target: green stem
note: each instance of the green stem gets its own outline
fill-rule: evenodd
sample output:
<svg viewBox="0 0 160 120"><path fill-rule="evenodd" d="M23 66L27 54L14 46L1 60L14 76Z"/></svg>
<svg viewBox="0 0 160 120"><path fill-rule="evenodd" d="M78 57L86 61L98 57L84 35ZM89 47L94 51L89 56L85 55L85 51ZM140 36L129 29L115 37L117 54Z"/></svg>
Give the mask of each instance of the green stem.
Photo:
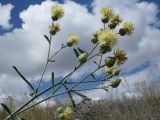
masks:
<svg viewBox="0 0 160 120"><path fill-rule="evenodd" d="M47 60L43 71L39 82L38 85L37 89L36 90L36 95L40 87L42 80L47 68L49 62L48 58L49 59L51 47L51 43L52 35L50 33L50 40L49 38L50 42L49 44L48 51Z"/></svg>
<svg viewBox="0 0 160 120"><path fill-rule="evenodd" d="M78 82L72 87L69 89L71 90L77 86L79 84L85 80L94 73L105 66L106 65L103 65L99 67L92 72L84 78Z"/></svg>
<svg viewBox="0 0 160 120"><path fill-rule="evenodd" d="M80 67L84 64L77 66L79 67L75 67L75 69L70 73L69 77L64 79L60 81L62 84L63 85L66 81L67 83L67 81L72 75L72 73L73 75L75 71L80 68ZM97 43L93 49L91 51L88 56L90 56L94 50L95 50L99 43ZM100 53L98 53L94 55L87 59L89 60L85 61L87 62L91 59L98 55ZM61 87L60 85L55 91L54 93L58 91Z"/></svg>
<svg viewBox="0 0 160 120"><path fill-rule="evenodd" d="M98 79L100 80L95 80L85 81L81 82L81 84L94 82L103 82L107 80L105 79ZM78 82L66 82L68 83L64 83L67 84L76 84Z"/></svg>
<svg viewBox="0 0 160 120"><path fill-rule="evenodd" d="M51 58L54 58L60 51L66 47L68 46L66 45L63 46L56 52L47 60L49 61L53 59Z"/></svg>
<svg viewBox="0 0 160 120"><path fill-rule="evenodd" d="M85 91L97 89L104 89L103 85L102 87L91 88L79 89L75 89L71 91L77 91L75 92L81 91Z"/></svg>
<svg viewBox="0 0 160 120"><path fill-rule="evenodd" d="M20 111L26 106L30 103L35 99L39 97L41 95L53 88L53 86L52 86L48 88L37 95L35 96L30 100L22 106L15 111L15 112L10 115L10 117L8 117L8 119L12 116L16 114ZM60 88L59 86L57 90L56 91L59 89L60 89L61 86L62 85L66 82L73 73L83 65L78 65L80 66L76 67L77 68L72 71L66 76L65 75L65 79L64 77L59 83L56 84L59 85L60 85ZM93 51L95 50L99 43L97 44L96 44L94 48L93 48L89 54L89 55L92 54ZM99 54L100 53L96 54L95 55L90 57L87 61L88 61Z"/></svg>
<svg viewBox="0 0 160 120"><path fill-rule="evenodd" d="M97 71L103 67L105 66L103 65L101 66L100 67L96 69L84 78L80 81L76 83L73 87L64 92L62 92L56 95L57 96L64 94L68 92L72 91L72 89L76 87L80 82L82 82L90 76L92 76L90 75ZM17 109L16 113L15 113L10 116L14 116L23 112L41 103L53 97L55 97L55 94L52 95L42 100L37 103L26 108L20 111L18 110ZM33 100L32 99L32 101L33 101ZM25 104L25 106L26 106L26 105ZM23 106L23 108L24 108L24 107ZM6 118L6 120L7 120L7 119Z"/></svg>

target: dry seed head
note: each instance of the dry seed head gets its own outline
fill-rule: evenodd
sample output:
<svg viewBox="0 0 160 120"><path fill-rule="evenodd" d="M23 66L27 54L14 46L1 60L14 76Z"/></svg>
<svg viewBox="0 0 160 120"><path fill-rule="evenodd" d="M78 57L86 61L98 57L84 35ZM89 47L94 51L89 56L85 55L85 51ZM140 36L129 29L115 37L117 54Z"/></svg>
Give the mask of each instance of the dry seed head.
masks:
<svg viewBox="0 0 160 120"><path fill-rule="evenodd" d="M124 64L127 60L127 58L126 53L122 50L119 49L117 50L112 54L114 54L114 58L115 58L118 65Z"/></svg>
<svg viewBox="0 0 160 120"><path fill-rule="evenodd" d="M60 27L59 24L51 24L53 25L49 26L49 30L50 34L54 35L58 32L60 31Z"/></svg>

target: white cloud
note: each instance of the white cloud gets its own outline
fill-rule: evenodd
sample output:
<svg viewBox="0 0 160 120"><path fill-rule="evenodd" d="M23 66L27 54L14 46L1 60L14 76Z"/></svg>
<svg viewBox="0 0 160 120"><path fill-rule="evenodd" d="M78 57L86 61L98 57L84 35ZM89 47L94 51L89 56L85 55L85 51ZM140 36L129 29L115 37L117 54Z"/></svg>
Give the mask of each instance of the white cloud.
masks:
<svg viewBox="0 0 160 120"><path fill-rule="evenodd" d="M0 27L2 27L4 29L10 29L12 26L13 25L9 23L11 22L9 22L11 18L11 10L15 7L11 4L2 5L0 2Z"/></svg>
<svg viewBox="0 0 160 120"><path fill-rule="evenodd" d="M81 38L80 46L84 49L89 50L91 47L90 43L91 33L99 29L101 26L99 10L102 6L108 6L112 7L115 11L121 15L124 20L128 20L134 23L136 28L134 33L131 38L125 37L120 40L118 47L122 48L128 52L129 59L127 63L124 67L130 70L140 65L145 61L154 61L158 62L158 54L160 50L160 43L159 36L160 30L156 27L158 18L156 16L159 10L156 4L145 2L139 2L136 0L100 0L95 0L92 5L93 7L93 12L89 13L86 7L82 5L76 3L72 1L66 1L62 6L65 10L65 15L60 22L61 27L62 31L56 35L53 40L54 42L52 49L55 51L60 47L62 43L66 43L67 35L72 32L77 33ZM57 3L48 0L43 2L39 5L30 5L27 9L20 12L20 19L23 21L22 28L16 28L11 32L7 33L0 37L1 44L0 45L0 54L1 58L0 65L0 73L1 77L5 74L6 76L16 78L16 74L10 69L12 65L16 66L28 77L33 79L39 77L39 75L42 71L43 65L42 65L45 61L47 50L47 42L43 39L43 34L48 34L48 26L51 22L50 15L50 7ZM72 49L67 48L67 49L58 55L57 55L55 64L50 65L47 77L53 70L57 75L62 75L66 73L74 67L77 62ZM10 86L11 80L9 79L6 85L4 80L0 80L0 84L5 88L10 87L14 89L14 86ZM85 71L80 72L82 76L82 73L92 69L91 64L88 64L91 66L85 66ZM140 75L139 78L135 77L138 79L142 78ZM151 26L152 23L155 26ZM18 81L14 82L18 84ZM145 74L141 75L145 76Z"/></svg>

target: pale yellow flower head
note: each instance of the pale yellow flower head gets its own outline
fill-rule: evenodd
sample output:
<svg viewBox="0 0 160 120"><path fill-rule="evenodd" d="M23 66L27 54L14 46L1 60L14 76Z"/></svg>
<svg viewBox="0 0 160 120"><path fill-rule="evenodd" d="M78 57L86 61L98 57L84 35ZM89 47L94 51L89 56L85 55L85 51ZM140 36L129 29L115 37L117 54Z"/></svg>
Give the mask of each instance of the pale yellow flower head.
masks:
<svg viewBox="0 0 160 120"><path fill-rule="evenodd" d="M72 118L72 112L71 108L68 107L64 110L63 115L65 119L66 120L71 120Z"/></svg>
<svg viewBox="0 0 160 120"><path fill-rule="evenodd" d="M116 24L118 24L122 22L122 21L119 15L114 15L111 19L111 23Z"/></svg>
<svg viewBox="0 0 160 120"><path fill-rule="evenodd" d="M102 7L100 11L100 13L101 13L103 17L111 18L113 16L113 12L111 8L107 7Z"/></svg>
<svg viewBox="0 0 160 120"><path fill-rule="evenodd" d="M62 17L64 16L64 11L62 7L58 5L54 6L52 6L51 11L52 18L55 22L56 21Z"/></svg>
<svg viewBox="0 0 160 120"><path fill-rule="evenodd" d="M117 44L118 40L118 37L116 32L112 30L106 29L101 31L98 33L98 39L100 43L105 43L103 42L110 44L112 47Z"/></svg>
<svg viewBox="0 0 160 120"><path fill-rule="evenodd" d="M127 33L125 33L129 36L132 34L135 28L133 24L129 22L124 22L123 27L123 28L127 30Z"/></svg>
<svg viewBox="0 0 160 120"><path fill-rule="evenodd" d="M78 43L80 39L78 35L71 33L73 34L69 34L68 39L68 43L72 45L71 46L74 44L78 44Z"/></svg>

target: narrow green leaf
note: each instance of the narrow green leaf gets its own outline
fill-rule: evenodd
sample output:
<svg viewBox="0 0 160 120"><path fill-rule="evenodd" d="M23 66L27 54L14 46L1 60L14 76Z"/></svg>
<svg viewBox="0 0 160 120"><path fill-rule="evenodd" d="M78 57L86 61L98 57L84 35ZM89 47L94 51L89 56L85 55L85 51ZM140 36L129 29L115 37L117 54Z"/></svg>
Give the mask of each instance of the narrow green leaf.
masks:
<svg viewBox="0 0 160 120"><path fill-rule="evenodd" d="M70 99L74 108L76 108L76 105L74 100L70 91L67 92ZM67 91L68 90L69 90L67 86L63 84L63 85Z"/></svg>
<svg viewBox="0 0 160 120"><path fill-rule="evenodd" d="M7 106L8 105L6 105L2 103L0 103L2 107L6 110L7 113L11 115L11 112Z"/></svg>
<svg viewBox="0 0 160 120"><path fill-rule="evenodd" d="M90 101L91 99L81 93L75 91L71 91L81 97L85 100L86 100Z"/></svg>
<svg viewBox="0 0 160 120"><path fill-rule="evenodd" d="M48 62L55 62L55 60L51 60Z"/></svg>
<svg viewBox="0 0 160 120"><path fill-rule="evenodd" d="M78 47L78 51L81 53L87 53L87 52L83 50Z"/></svg>
<svg viewBox="0 0 160 120"><path fill-rule="evenodd" d="M23 76L15 66L12 66L14 69L18 74L30 87L34 92L35 90L34 88L29 81Z"/></svg>
<svg viewBox="0 0 160 120"><path fill-rule="evenodd" d="M36 94L35 93L33 90L30 94L31 98L32 97Z"/></svg>
<svg viewBox="0 0 160 120"><path fill-rule="evenodd" d="M78 52L75 48L73 49L75 54L78 59L79 55L79 53Z"/></svg>
<svg viewBox="0 0 160 120"><path fill-rule="evenodd" d="M44 35L45 38L50 45L50 40L49 40L48 36Z"/></svg>
<svg viewBox="0 0 160 120"><path fill-rule="evenodd" d="M99 66L97 62L95 61L92 62L97 65L98 66Z"/></svg>
<svg viewBox="0 0 160 120"><path fill-rule="evenodd" d="M96 79L93 73L91 75L93 79Z"/></svg>
<svg viewBox="0 0 160 120"><path fill-rule="evenodd" d="M53 71L51 76L52 86L52 93L53 91L52 95L54 92L54 73Z"/></svg>

